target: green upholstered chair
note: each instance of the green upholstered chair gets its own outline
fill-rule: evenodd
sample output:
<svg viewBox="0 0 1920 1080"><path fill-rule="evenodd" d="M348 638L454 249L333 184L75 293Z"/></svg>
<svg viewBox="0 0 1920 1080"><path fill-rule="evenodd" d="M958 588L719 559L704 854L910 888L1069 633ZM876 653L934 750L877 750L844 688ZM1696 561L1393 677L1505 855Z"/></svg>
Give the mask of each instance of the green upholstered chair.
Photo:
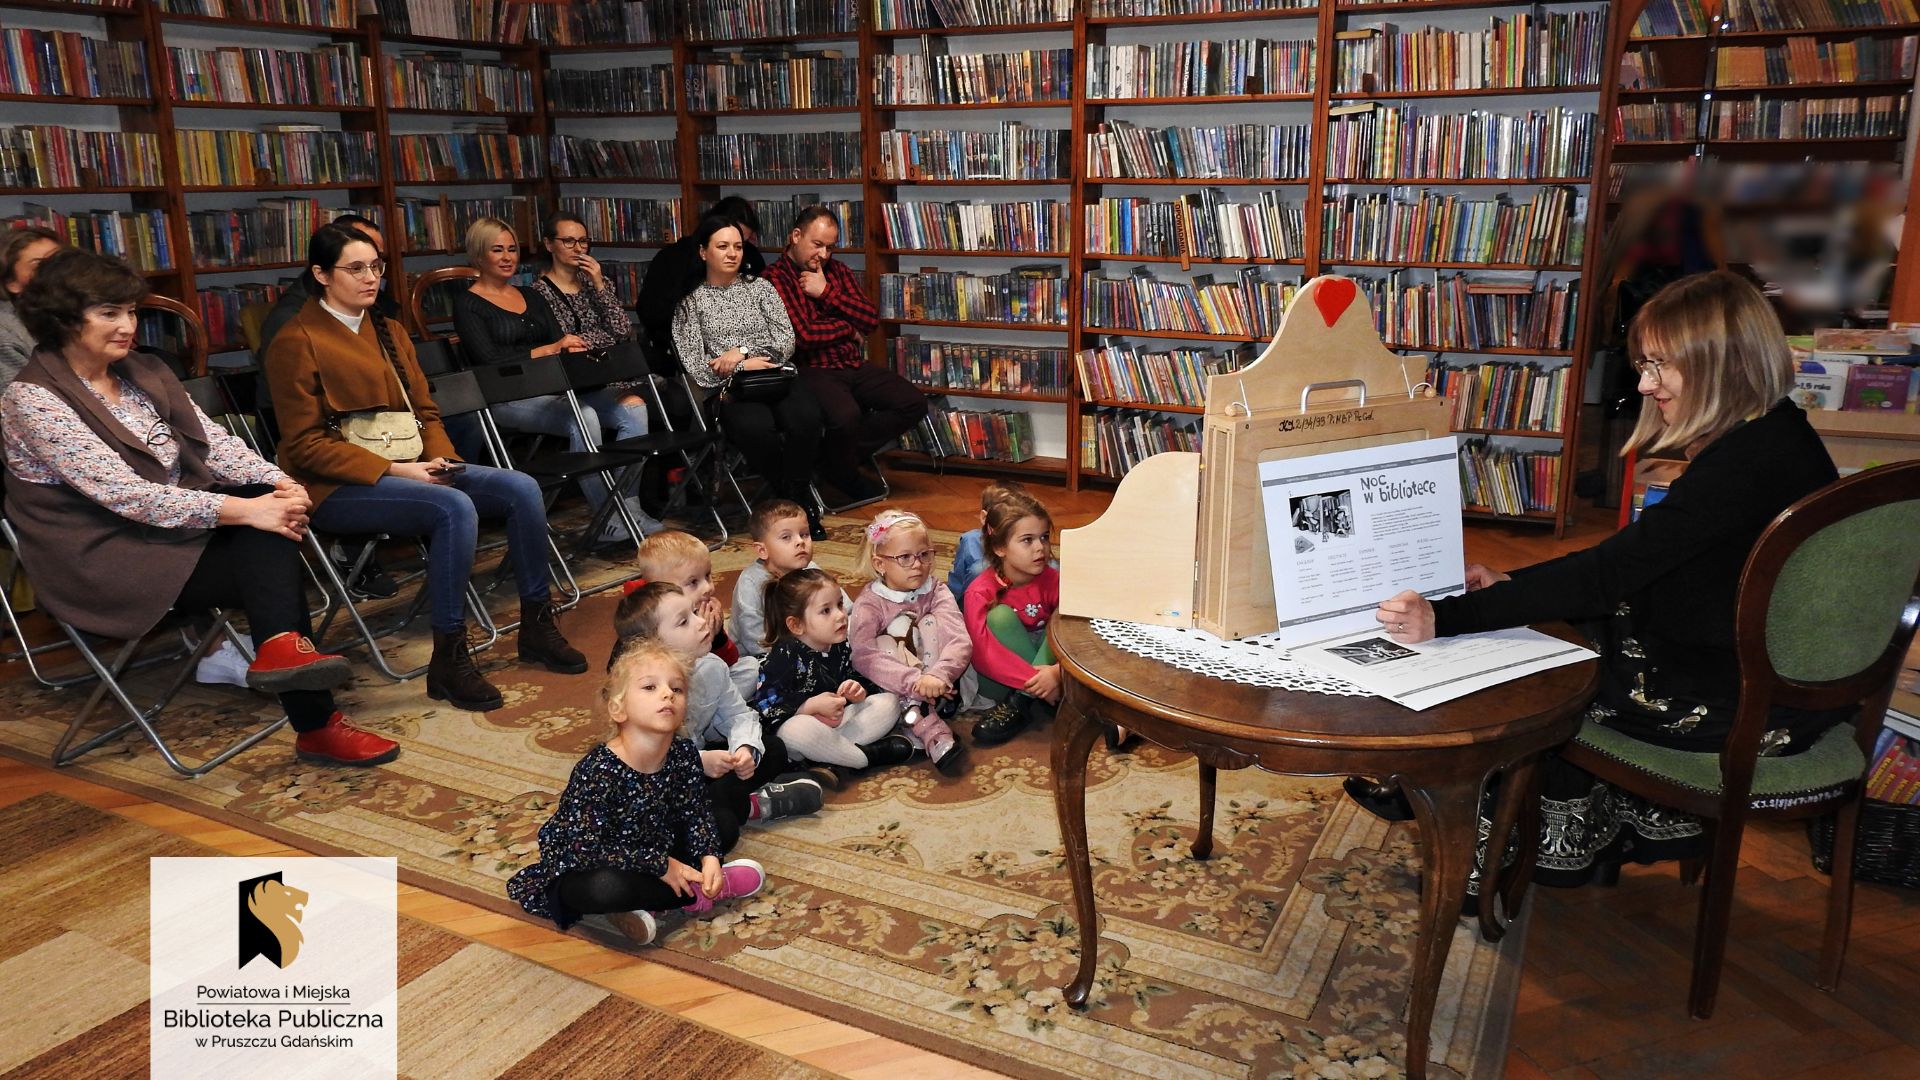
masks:
<svg viewBox="0 0 1920 1080"><path fill-rule="evenodd" d="M1744 567L1737 600L1736 639L1742 682L1732 732L1718 755L1658 748L1590 723L1560 752L1565 760L1618 787L1709 820L1713 844L1698 918L1689 1009L1695 1018L1708 1018L1715 1006L1742 835L1747 821L1837 814L1826 931L1816 984L1829 991L1838 983L1850 923L1854 850L1867 756L1878 736L1899 667L1920 617L1920 461L1871 469L1830 485L1784 510L1765 530ZM1757 756L1774 705L1813 710L1848 709L1853 722L1834 728L1807 750L1788 757Z"/></svg>

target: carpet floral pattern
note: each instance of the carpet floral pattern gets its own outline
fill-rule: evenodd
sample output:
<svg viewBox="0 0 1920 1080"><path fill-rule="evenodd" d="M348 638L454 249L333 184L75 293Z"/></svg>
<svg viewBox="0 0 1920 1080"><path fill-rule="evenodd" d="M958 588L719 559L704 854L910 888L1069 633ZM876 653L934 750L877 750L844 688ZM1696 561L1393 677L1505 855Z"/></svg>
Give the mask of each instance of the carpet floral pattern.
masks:
<svg viewBox="0 0 1920 1080"><path fill-rule="evenodd" d="M1089 828L1102 921L1098 976L1088 1010L1069 1009L1061 991L1078 962L1077 932L1052 803L1048 732L1038 729L1000 747L973 750L967 775L945 779L920 762L849 782L817 816L748 829L736 852L765 863L771 880L761 895L700 917L668 920L660 960L1014 1075L1054 1077L1394 1077L1404 1073L1402 1020L1418 906L1414 834L1358 813L1330 780L1276 776L1256 769L1220 773L1215 855L1205 862L1189 858L1198 815L1196 768L1190 757L1140 743L1118 754L1096 746L1088 775ZM175 781L143 739L125 737L75 766L87 776L318 850L397 856L408 880L507 912L503 880L538 855L536 838L574 761L607 732L592 706L598 676L565 677L518 667L508 639L481 657L507 702L491 715L461 713L426 699L419 682L395 685L365 674L342 694L349 716L406 747L393 765L367 771L296 764L284 732L197 782ZM1481 943L1463 926L1457 933L1432 1037L1437 1075L1498 1076L1519 962L1519 932L1497 947ZM195 688L166 713L165 729L190 760L216 748L263 714L261 702L236 692ZM80 698L16 682L0 690L0 748L42 762ZM564 629L597 663L611 646L611 593L561 617ZM854 590L858 524L841 518L815 556ZM752 556L738 541L715 554L716 576L726 583ZM589 918L581 931L617 941L605 924ZM934 535L944 565L954 537Z"/></svg>

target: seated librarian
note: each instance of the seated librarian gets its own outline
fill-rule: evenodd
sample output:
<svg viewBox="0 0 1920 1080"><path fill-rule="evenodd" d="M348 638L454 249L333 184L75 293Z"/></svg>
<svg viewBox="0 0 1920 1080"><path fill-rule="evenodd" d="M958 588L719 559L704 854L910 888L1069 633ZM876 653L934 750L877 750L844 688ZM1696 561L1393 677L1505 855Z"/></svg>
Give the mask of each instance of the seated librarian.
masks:
<svg viewBox="0 0 1920 1080"><path fill-rule="evenodd" d="M1667 495L1625 528L1593 547L1506 574L1476 564L1467 568L1468 593L1429 602L1409 590L1382 603L1376 614L1389 638L1405 643L1552 621L1576 622L1592 636L1601 654L1601 686L1586 718L1655 745L1696 752L1717 752L1729 734L1740 683L1734 636L1739 576L1761 533L1783 509L1836 479L1836 469L1804 413L1788 399L1793 370L1779 319L1759 291L1735 273L1716 271L1682 278L1656 293L1635 316L1627 343L1640 377L1643 412L1626 451L1681 450L1690 461ZM1582 885L1608 864L1705 857L1711 840L1700 820L1609 786L1554 756L1545 760L1538 881L1561 886ZM1845 714L1778 709L1761 753L1787 756L1805 751ZM1348 789L1373 810L1388 809L1393 795L1350 780Z"/></svg>

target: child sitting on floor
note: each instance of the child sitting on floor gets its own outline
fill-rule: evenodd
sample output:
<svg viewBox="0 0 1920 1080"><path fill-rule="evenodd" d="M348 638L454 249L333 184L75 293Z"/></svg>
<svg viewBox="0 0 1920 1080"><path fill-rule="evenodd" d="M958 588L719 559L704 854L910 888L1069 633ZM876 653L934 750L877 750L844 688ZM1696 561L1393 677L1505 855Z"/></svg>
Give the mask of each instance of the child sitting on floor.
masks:
<svg viewBox="0 0 1920 1080"><path fill-rule="evenodd" d="M798 503L782 499L762 503L752 514L748 525L757 560L742 570L734 585L731 607L732 632L744 655L763 656L768 648L760 643L768 636L764 612L767 586L771 582L800 569L820 569L813 559L813 541L805 511ZM843 605L851 610L852 603L841 593Z"/></svg>
<svg viewBox="0 0 1920 1080"><path fill-rule="evenodd" d="M685 592L696 611L713 631L712 652L728 667L735 686L743 698L752 693L758 681L757 649L754 655L744 655L737 643L727 635L713 579L711 554L702 542L690 534L676 530L664 530L646 537L637 552L635 563L641 578L625 586L628 594L651 582L665 582L677 585Z"/></svg>
<svg viewBox="0 0 1920 1080"><path fill-rule="evenodd" d="M882 688L895 694L907 705L903 722L942 774L957 775L962 764L962 747L940 712L957 701L957 684L969 665L973 650L963 617L951 593L934 579L931 543L926 526L915 514L900 510L885 510L867 527L862 556L874 578L854 604L849 633L855 669Z"/></svg>
<svg viewBox="0 0 1920 1080"><path fill-rule="evenodd" d="M540 860L517 873L507 884L506 893L530 914L551 919L563 930L587 914L603 914L637 945L649 944L657 933L656 913L680 909L703 914L717 901L754 895L766 881L762 866L750 859L721 863L725 850L701 778L698 755L692 743L678 736L685 719L687 666L662 644L638 643L620 658L601 693L602 705L615 726L613 737L589 751L574 768L556 809L538 833Z"/></svg>
<svg viewBox="0 0 1920 1080"><path fill-rule="evenodd" d="M741 697L724 663L711 652L712 633L684 590L667 582L652 582L622 598L615 619L618 635L613 659L642 640L660 641L690 664L685 734L698 747L723 844L730 849L744 822L815 813L823 803L823 790L818 780L797 777L780 780L789 758L779 740L766 741L761 718Z"/></svg>
<svg viewBox="0 0 1920 1080"><path fill-rule="evenodd" d="M765 619L771 635L762 641L770 649L761 666L760 685L752 701L793 758L855 770L903 763L912 757L913 745L903 736L891 733L900 716L900 701L894 694L873 692L876 688L858 676L847 639L848 616L841 604L841 589L829 575L816 568L790 572L767 587Z"/></svg>
<svg viewBox="0 0 1920 1080"><path fill-rule="evenodd" d="M1014 495L996 504L989 512L984 533L992 567L968 586L962 610L973 647L973 662L982 695L997 704L973 726L974 743L991 746L1009 740L1034 719L1034 713L1058 703L1061 677L1046 640L1046 624L1059 602L1059 573L1050 563L1051 518L1044 506L1030 496Z"/></svg>
<svg viewBox="0 0 1920 1080"><path fill-rule="evenodd" d="M1013 495L1029 495L1028 488L1017 480L997 480L985 485L980 496L980 515L981 527L962 533L956 544L955 557L946 581L957 606L962 603L967 587L988 566L983 535L988 513L995 504Z"/></svg>

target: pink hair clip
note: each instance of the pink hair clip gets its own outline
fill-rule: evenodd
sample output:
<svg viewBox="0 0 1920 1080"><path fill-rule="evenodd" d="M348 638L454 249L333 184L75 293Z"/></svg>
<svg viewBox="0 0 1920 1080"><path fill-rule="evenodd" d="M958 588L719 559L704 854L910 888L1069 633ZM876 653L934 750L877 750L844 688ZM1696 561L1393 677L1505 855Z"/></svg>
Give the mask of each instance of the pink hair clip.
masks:
<svg viewBox="0 0 1920 1080"><path fill-rule="evenodd" d="M869 542L877 544L891 528L906 524L925 526L916 515L905 511L889 510L881 513L867 528L866 532Z"/></svg>

